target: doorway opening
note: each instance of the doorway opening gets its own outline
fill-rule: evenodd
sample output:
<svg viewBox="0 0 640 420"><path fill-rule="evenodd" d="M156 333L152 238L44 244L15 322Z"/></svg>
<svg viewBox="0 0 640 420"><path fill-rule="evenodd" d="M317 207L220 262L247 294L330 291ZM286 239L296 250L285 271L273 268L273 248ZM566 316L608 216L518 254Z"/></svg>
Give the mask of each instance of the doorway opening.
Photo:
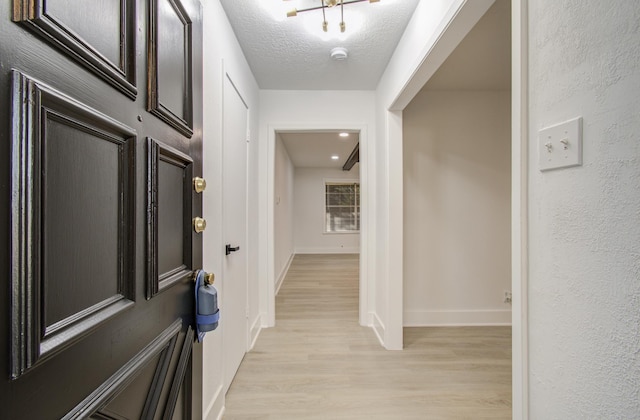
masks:
<svg viewBox="0 0 640 420"><path fill-rule="evenodd" d="M403 165L403 327L467 327L488 338L509 365L509 371L502 372L498 392L511 395L512 275L512 173L512 154L511 5L509 0L497 0L468 32L402 111Z"/></svg>
<svg viewBox="0 0 640 420"><path fill-rule="evenodd" d="M267 261L269 265L266 295L266 326L275 326L275 298L295 254L359 254L358 321L360 325L366 325L366 299L368 286L366 282L367 236L368 207L366 200L367 177L365 156L367 135L365 127L353 124L336 124L332 126L319 127L283 126L270 129L269 146L268 193L268 216ZM328 200L337 200L337 204L327 204L327 185L334 184L351 185L352 207L341 206L339 201L348 199L348 193L333 195ZM327 231L327 219L330 224L338 222L342 225L338 232ZM354 162L354 151L358 157L358 162ZM357 187L357 199L353 195Z"/></svg>
<svg viewBox="0 0 640 420"><path fill-rule="evenodd" d="M302 131L276 131L275 136L274 159L273 212L274 234L273 238L275 294L277 295L295 255L318 254L360 254L360 197L359 130L306 130Z"/></svg>
<svg viewBox="0 0 640 420"><path fill-rule="evenodd" d="M403 111L404 189L404 326L489 325L511 325L511 97L510 4L508 0L497 0L463 39Z"/></svg>

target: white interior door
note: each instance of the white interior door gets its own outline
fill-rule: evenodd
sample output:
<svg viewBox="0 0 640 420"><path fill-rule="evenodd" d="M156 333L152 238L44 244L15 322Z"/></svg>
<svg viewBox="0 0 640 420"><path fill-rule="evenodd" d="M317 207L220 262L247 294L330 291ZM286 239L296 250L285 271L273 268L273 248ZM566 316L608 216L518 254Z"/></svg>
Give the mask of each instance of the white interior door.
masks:
<svg viewBox="0 0 640 420"><path fill-rule="evenodd" d="M221 292L221 323L223 339L224 363L224 376L225 393L228 389L248 348L247 307L247 246L246 242L247 210L246 200L247 182L247 106L227 75L224 80L223 101L223 235L225 245L229 245L234 250L223 257L223 286Z"/></svg>

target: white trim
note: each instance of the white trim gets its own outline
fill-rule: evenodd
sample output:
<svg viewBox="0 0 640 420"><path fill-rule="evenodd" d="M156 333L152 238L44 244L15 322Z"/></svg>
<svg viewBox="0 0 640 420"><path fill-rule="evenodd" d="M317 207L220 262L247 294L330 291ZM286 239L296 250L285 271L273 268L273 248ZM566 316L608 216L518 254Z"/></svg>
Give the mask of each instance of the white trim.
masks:
<svg viewBox="0 0 640 420"><path fill-rule="evenodd" d="M262 232L260 247L262 251L261 268L265 273L260 288L261 293L262 327L275 327L275 298L276 294L274 244L275 246L274 217L275 195L275 154L276 132L291 131L311 131L334 130L338 128L351 131L359 131L360 135L361 160L360 164L361 206L360 256L359 303L359 321L361 325L367 325L369 308L368 294L369 290L373 290L375 278L368 276L368 229L370 228L367 224L369 220L368 213L371 205L368 201L369 197L375 195L370 193L365 189L375 187L374 182L370 182L368 175L369 162L366 154L369 149L368 143L372 141L369 137L367 124L356 122L348 122L340 121L302 124L290 123L267 123L266 161L261 161L260 167L261 171L260 178L266 180L263 191L267 190L261 206L266 217Z"/></svg>
<svg viewBox="0 0 640 420"><path fill-rule="evenodd" d="M528 136L528 0L512 0L512 152L512 297L512 418L518 420L529 420L528 337Z"/></svg>
<svg viewBox="0 0 640 420"><path fill-rule="evenodd" d="M370 304L375 286L376 276L374 270L369 270L369 263L375 268L374 254L375 256L375 220L369 216L375 211L375 204L374 199L376 186L374 166L375 156L369 154L375 151L373 134L370 138L366 126L362 125L360 131L360 140L359 144L360 154L359 170L360 194L360 239L359 248L360 260L359 271L360 275L359 284L359 324L363 326L371 325L369 314Z"/></svg>
<svg viewBox="0 0 640 420"><path fill-rule="evenodd" d="M403 323L404 257L403 253L404 245L403 233L404 219L404 193L403 188L404 178L403 155L403 118L402 111L387 111L387 130L385 134L388 140L387 154L388 176L387 182L388 212L388 224L387 241L385 245L385 254L387 258L387 269L385 273L388 285L386 293L387 316L385 325L384 346L389 350L401 350L403 346Z"/></svg>
<svg viewBox="0 0 640 420"><path fill-rule="evenodd" d="M266 170L259 178L266 179L267 183L266 188L266 202L263 208L266 208L266 223L264 223L266 231L260 248L266 252L264 263L264 270L266 274L264 286L261 286L261 299L263 299L264 305L263 323L263 327L271 327L275 326L275 221L275 159L276 129L269 124L267 138L266 164L260 167Z"/></svg>
<svg viewBox="0 0 640 420"><path fill-rule="evenodd" d="M375 312L369 313L371 320L371 326L373 330L381 345L385 346L384 345L385 329L384 325L382 321Z"/></svg>
<svg viewBox="0 0 640 420"><path fill-rule="evenodd" d="M321 235L359 235L360 233L360 231L338 231L334 232L322 232Z"/></svg>
<svg viewBox="0 0 640 420"><path fill-rule="evenodd" d="M262 330L261 319L260 315L258 314L255 319L251 326L249 334L249 350L253 349L261 331Z"/></svg>
<svg viewBox="0 0 640 420"><path fill-rule="evenodd" d="M333 248L327 248L309 247L307 248L296 248L295 251L296 254L359 254L360 252L359 247Z"/></svg>
<svg viewBox="0 0 640 420"><path fill-rule="evenodd" d="M511 310L471 310L453 311L448 310L444 311L404 311L404 327L423 327L446 326L511 326L511 321L512 317Z"/></svg>
<svg viewBox="0 0 640 420"><path fill-rule="evenodd" d="M245 260L245 312L246 316L245 325L247 337L246 343L247 347L245 353L249 351L252 347L253 326L250 327L249 313L251 312L249 307L250 297L250 272L249 267L251 262L250 260L251 248L253 245L249 239L250 235L250 222L249 224L250 213L249 208L250 198L249 189L250 191L251 168L250 169L251 141L250 131L251 125L251 110L245 101L247 111L246 132L245 155L245 236L244 240L246 257ZM228 73L226 74L230 81L233 82ZM241 99L244 101L241 95Z"/></svg>
<svg viewBox="0 0 640 420"><path fill-rule="evenodd" d="M281 287L295 255L295 253L292 253L277 279L276 284L276 288L275 293L276 297Z"/></svg>
<svg viewBox="0 0 640 420"><path fill-rule="evenodd" d="M225 406L223 388L222 383L217 389L214 396L209 404L205 409L203 417L206 420L211 420L215 419L217 420L221 420L225 410Z"/></svg>
<svg viewBox="0 0 640 420"><path fill-rule="evenodd" d="M402 111L413 99L467 34L470 30L493 4L496 0L456 0L451 6L434 32L434 37L425 44L425 49L420 53L421 61L390 103L388 110Z"/></svg>

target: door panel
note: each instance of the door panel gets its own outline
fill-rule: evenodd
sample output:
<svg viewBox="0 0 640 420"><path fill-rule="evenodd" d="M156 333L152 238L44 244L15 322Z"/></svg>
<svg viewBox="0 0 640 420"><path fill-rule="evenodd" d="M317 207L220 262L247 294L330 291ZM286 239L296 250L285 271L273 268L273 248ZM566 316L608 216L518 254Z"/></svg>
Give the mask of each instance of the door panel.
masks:
<svg viewBox="0 0 640 420"><path fill-rule="evenodd" d="M147 142L147 184L151 186L148 191L147 201L148 213L147 253L148 271L147 298L151 298L159 292L181 281L188 282L193 271L191 238L192 234L192 204L190 198L192 193L193 163L191 157L159 141L149 138Z"/></svg>
<svg viewBox="0 0 640 420"><path fill-rule="evenodd" d="M148 110L187 137L193 134L192 99L192 24L180 0L153 0L151 3L149 41L149 65L148 72L150 84L148 95Z"/></svg>
<svg viewBox="0 0 640 420"><path fill-rule="evenodd" d="M224 91L223 161L223 217L225 221L223 234L225 242L233 247L239 246L239 250L224 257L223 270L222 310L225 318L222 327L225 362L225 391L228 389L248 348L247 293L247 252L246 235L247 215L246 192L247 132L248 110L246 105L230 79L225 77Z"/></svg>
<svg viewBox="0 0 640 420"><path fill-rule="evenodd" d="M135 284L132 261L134 233L131 227L134 217L132 209L135 198L133 146L136 139L134 130L15 70L12 74L13 84L13 114L12 157L14 164L12 176L12 204L11 223L13 228L11 252L12 306L12 377L17 377L42 358L76 340L100 323L131 306ZM86 245L78 248L78 242Z"/></svg>
<svg viewBox="0 0 640 420"><path fill-rule="evenodd" d="M185 260L183 253L185 228L183 206L183 195L184 183L183 168L160 160L158 167L158 184L161 189L158 193L159 197L158 209L159 217L158 225L161 230L158 234L158 239L168 245L160 248L158 258L159 272L165 274L176 269L183 269Z"/></svg>
<svg viewBox="0 0 640 420"><path fill-rule="evenodd" d="M192 393L191 384L192 384L191 377L193 371L192 358L192 349L195 332L193 329L189 329L188 333L183 343L182 348L178 358L176 370L162 418L165 419L183 419L200 418L198 414L192 412L191 402L189 397Z"/></svg>
<svg viewBox="0 0 640 420"><path fill-rule="evenodd" d="M136 4L134 0L94 0L90 2L74 2L70 8L68 0L14 0L13 21L21 22L48 41L60 48L71 57L132 98L137 95L135 72L135 53L136 49L135 40Z"/></svg>
<svg viewBox="0 0 640 420"><path fill-rule="evenodd" d="M201 14L199 0L171 1L183 14L183 55L190 59L182 74L163 73L155 87L161 92L179 91L191 101L180 110L198 134L186 135L148 111L148 95L136 95L135 80L147 80L147 39L151 39L150 6L165 0L97 0L88 4L58 0L15 0L0 3L0 196L11 198L0 202L0 236L10 247L0 247L0 269L9 279L0 292L0 337L7 344L0 347L0 401L1 418L55 419L70 418L131 419L189 418L201 416L201 374L191 374L201 364L199 347L194 347L193 321L194 315L192 270L202 265L202 236L191 229L191 218L201 215L202 195L193 193L192 178L202 173Z"/></svg>
<svg viewBox="0 0 640 420"><path fill-rule="evenodd" d="M70 419L90 417L95 418L137 419L152 418L157 409L159 392L163 384L172 354L176 346L176 342L182 327L181 321L177 320L146 347L86 398L65 415L64 419ZM146 398L131 398L136 395L144 395ZM193 337L193 333L185 335L187 339Z"/></svg>
<svg viewBox="0 0 640 420"><path fill-rule="evenodd" d="M120 35L120 27L122 14L120 8L121 0L92 0L92 2L77 2L72 9L68 7L68 0L46 0L42 5L44 13L52 22L56 22L58 26L65 26L69 32L82 39L118 69L121 60Z"/></svg>

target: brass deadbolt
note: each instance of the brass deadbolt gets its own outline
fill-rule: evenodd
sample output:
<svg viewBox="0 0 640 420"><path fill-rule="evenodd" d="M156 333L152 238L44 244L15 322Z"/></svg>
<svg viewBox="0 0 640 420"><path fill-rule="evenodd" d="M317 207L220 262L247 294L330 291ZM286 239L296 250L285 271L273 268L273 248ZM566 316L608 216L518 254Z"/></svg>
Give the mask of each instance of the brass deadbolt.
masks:
<svg viewBox="0 0 640 420"><path fill-rule="evenodd" d="M202 178L198 177L194 177L193 180L194 189L196 193L202 193L206 188L206 180Z"/></svg>
<svg viewBox="0 0 640 420"><path fill-rule="evenodd" d="M193 219L194 232L199 233L203 232L206 228L206 220L202 218L198 217L197 217Z"/></svg>

